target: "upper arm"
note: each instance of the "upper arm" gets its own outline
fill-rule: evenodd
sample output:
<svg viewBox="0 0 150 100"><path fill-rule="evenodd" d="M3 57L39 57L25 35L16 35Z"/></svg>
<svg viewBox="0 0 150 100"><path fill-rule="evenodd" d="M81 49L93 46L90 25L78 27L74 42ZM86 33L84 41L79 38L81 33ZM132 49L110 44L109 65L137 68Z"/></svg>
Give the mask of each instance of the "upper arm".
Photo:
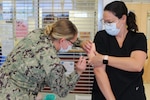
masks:
<svg viewBox="0 0 150 100"><path fill-rule="evenodd" d="M146 52L140 50L136 50L132 52L130 57L136 60L136 63L139 68L139 71L142 70L143 67L146 59L147 57L147 56Z"/></svg>
<svg viewBox="0 0 150 100"><path fill-rule="evenodd" d="M130 57L135 59L136 61L137 66L139 66L141 71L142 67L143 68L145 60L146 60L147 56L147 40L144 34L145 33L135 33L137 34L134 42L134 47L133 45L132 51Z"/></svg>
<svg viewBox="0 0 150 100"><path fill-rule="evenodd" d="M96 49L96 51L102 54L107 54L108 53L107 50L107 45L106 41L108 41L108 39L105 33L103 32L105 31L99 31L101 32L97 32L97 34L95 36L94 41Z"/></svg>

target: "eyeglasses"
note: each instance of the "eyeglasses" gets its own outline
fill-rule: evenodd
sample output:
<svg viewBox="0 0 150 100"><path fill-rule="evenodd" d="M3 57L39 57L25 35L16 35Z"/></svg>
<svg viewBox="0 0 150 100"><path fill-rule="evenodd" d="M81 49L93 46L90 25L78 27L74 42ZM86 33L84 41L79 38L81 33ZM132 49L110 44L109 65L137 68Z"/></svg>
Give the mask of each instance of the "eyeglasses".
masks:
<svg viewBox="0 0 150 100"><path fill-rule="evenodd" d="M75 41L73 44L73 42L67 39L67 41L69 41L73 46L78 47L78 46Z"/></svg>
<svg viewBox="0 0 150 100"><path fill-rule="evenodd" d="M101 20L104 25L106 25L111 26L113 22L114 23L118 23L119 20L115 21L104 21L103 19Z"/></svg>
<svg viewBox="0 0 150 100"><path fill-rule="evenodd" d="M73 46L74 44L72 41L68 40L66 41L69 41Z"/></svg>

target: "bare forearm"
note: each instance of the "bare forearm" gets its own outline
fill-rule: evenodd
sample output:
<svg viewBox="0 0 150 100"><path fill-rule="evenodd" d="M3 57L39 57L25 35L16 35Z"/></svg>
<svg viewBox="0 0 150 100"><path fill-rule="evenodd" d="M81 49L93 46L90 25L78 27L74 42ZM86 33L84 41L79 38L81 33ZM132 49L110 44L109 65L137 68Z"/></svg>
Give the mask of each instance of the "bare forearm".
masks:
<svg viewBox="0 0 150 100"><path fill-rule="evenodd" d="M144 62L146 58L141 56L141 59L138 59L134 57L115 57L109 56L109 61L108 65L112 66L116 68L128 71L135 72L140 72L142 69L144 65Z"/></svg>
<svg viewBox="0 0 150 100"><path fill-rule="evenodd" d="M129 57L115 57L109 56L109 61L108 65L113 66L113 67L128 71L136 71L136 66L137 66L134 60L135 59L133 59Z"/></svg>
<svg viewBox="0 0 150 100"><path fill-rule="evenodd" d="M117 57L108 55L108 65L110 65L112 67L123 70L127 71L136 72L140 72L143 68L147 55L144 51L136 50L137 51L133 51L129 57ZM90 61L90 63L94 65L94 66L98 66L102 64L103 62L104 55L100 54L96 52L95 54L96 54Z"/></svg>
<svg viewBox="0 0 150 100"><path fill-rule="evenodd" d="M94 69L94 73L97 81L97 83L100 89L104 96L105 96L106 100L115 100L115 97L112 91L108 77L104 69L104 67L103 69L101 65L98 69L98 67Z"/></svg>
<svg viewBox="0 0 150 100"><path fill-rule="evenodd" d="M108 55L108 65L112 66L112 67L127 71L136 72L140 72L143 68L146 58L147 57L145 52L144 51L136 50L138 51L133 51L129 57L117 57ZM103 61L104 55L100 54L96 54L96 56L92 59L91 64L92 62L95 66L99 66L99 63L100 65Z"/></svg>

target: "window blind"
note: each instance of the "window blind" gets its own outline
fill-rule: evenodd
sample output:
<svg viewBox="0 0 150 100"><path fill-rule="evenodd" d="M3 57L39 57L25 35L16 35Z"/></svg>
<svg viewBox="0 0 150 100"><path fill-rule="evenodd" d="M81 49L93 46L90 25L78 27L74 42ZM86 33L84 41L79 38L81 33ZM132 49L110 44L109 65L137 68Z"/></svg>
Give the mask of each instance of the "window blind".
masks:
<svg viewBox="0 0 150 100"><path fill-rule="evenodd" d="M86 40L88 39L93 40L94 35L97 31L97 8L98 0L0 0L0 37L1 55L0 59L1 63L0 67L9 53L10 53L14 46L32 30L36 28L40 28L52 23L60 19L68 19L72 21L77 27L79 32L78 37L82 40ZM93 69L91 66L87 65L87 69L86 70L81 76L79 81L76 86L74 90L71 91L71 93L78 93L89 94L91 93L93 78ZM62 60L63 61L68 61L76 63L81 55L86 56L86 54L80 49L82 48L75 48L69 53L58 54ZM51 89L47 86L46 85L43 91L47 92Z"/></svg>

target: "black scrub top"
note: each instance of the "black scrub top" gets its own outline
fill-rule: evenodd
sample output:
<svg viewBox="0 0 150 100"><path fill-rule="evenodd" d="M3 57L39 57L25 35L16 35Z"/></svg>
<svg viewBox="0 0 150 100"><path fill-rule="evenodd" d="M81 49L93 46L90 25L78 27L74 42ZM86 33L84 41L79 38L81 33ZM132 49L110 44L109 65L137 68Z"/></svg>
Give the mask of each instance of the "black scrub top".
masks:
<svg viewBox="0 0 150 100"><path fill-rule="evenodd" d="M143 70L140 72L130 72L118 69L107 65L106 68L106 72L108 76L113 92L116 98L116 100L146 100L145 94L144 92L143 79L142 81ZM145 35L142 33L137 33L130 31L128 32L121 48L119 45L115 37L116 36L111 36L106 33L107 32L103 30L98 32L97 33L94 40L96 47L97 52L98 52L105 55L120 57L129 57L132 51L139 50L143 51L147 53L147 41ZM98 86L95 77L94 80L92 94L92 100L105 100L105 99Z"/></svg>

